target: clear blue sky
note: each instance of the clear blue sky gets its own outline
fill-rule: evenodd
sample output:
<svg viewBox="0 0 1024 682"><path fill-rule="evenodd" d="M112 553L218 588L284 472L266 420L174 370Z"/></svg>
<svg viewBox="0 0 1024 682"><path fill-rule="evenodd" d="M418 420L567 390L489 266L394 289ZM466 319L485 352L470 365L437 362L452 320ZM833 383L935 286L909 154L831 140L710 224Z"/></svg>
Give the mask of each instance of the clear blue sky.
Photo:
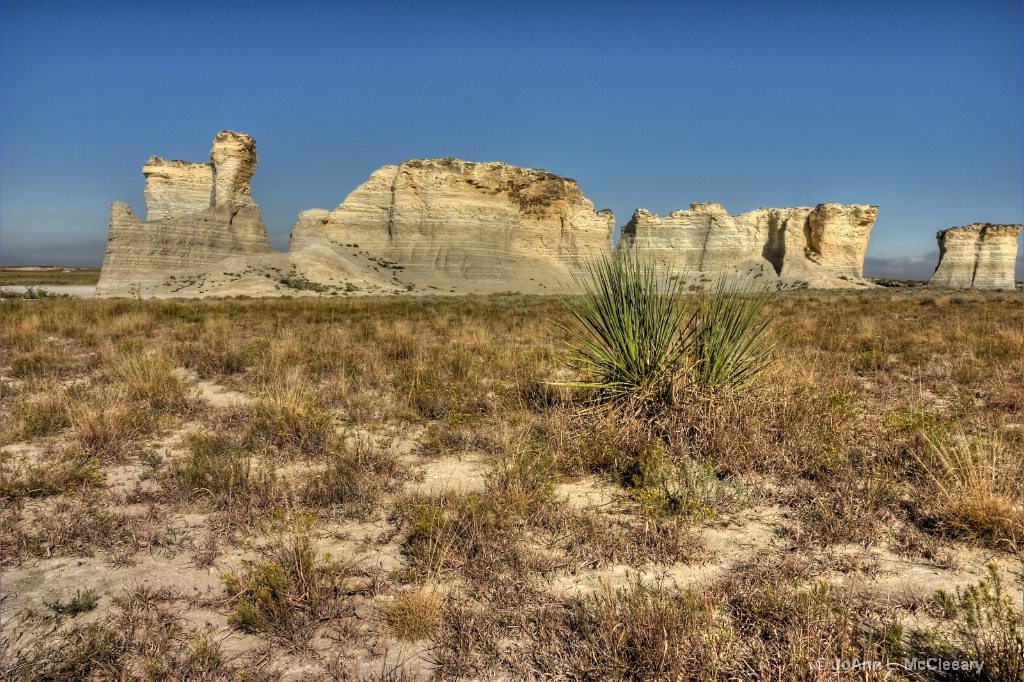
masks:
<svg viewBox="0 0 1024 682"><path fill-rule="evenodd" d="M151 154L203 162L215 132L229 128L254 135L261 159L252 186L274 244L282 249L299 210L335 207L377 167L413 158L448 156L542 168L576 179L598 208L611 208L621 226L638 206L661 214L697 201L719 201L733 214L764 206L812 205L827 201L881 206L869 247L868 274L930 274L937 257L935 230L976 221L1021 223L1024 213L1024 13L1021 2L638 2L196 3L35 3L2 1L0 8L0 264L99 264L103 258L110 202L127 201L144 215L142 165Z"/></svg>

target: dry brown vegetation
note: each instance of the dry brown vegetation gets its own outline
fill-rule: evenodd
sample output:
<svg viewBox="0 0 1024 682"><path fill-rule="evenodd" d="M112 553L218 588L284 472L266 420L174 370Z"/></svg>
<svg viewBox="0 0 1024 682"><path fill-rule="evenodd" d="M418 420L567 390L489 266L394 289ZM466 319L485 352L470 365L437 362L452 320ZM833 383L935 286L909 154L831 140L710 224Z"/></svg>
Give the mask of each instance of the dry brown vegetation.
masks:
<svg viewBox="0 0 1024 682"><path fill-rule="evenodd" d="M1024 303L1019 294L953 294L918 291L779 294L774 366L751 391L689 397L645 420L594 409L584 390L566 387L570 316L557 298L507 296L429 299L150 301L48 299L0 301L0 679L492 679L1023 679L1020 593L1024 519ZM982 660L981 676L895 668L840 670L842 662L894 662L915 659Z"/></svg>

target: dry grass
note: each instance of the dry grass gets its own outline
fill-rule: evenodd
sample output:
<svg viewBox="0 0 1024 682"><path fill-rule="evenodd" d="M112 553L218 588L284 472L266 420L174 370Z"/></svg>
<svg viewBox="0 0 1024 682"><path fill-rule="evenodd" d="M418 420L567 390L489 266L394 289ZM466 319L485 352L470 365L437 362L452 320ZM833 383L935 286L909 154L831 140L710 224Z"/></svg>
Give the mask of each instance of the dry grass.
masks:
<svg viewBox="0 0 1024 682"><path fill-rule="evenodd" d="M1024 459L1005 446L996 435L979 436L972 439L958 432L947 441L934 439L924 436L928 449L919 459L925 477L939 494L934 498L934 515L939 526L953 535L995 543L1004 543L1012 550L1018 549L1024 539Z"/></svg>
<svg viewBox="0 0 1024 682"><path fill-rule="evenodd" d="M300 500L308 507L324 509L339 508L345 515L364 518L370 516L385 494L397 490L402 482L409 477L406 467L400 463L394 455L365 437L336 443L333 449L316 460L325 464L324 470L310 474L303 484L299 493Z"/></svg>
<svg viewBox="0 0 1024 682"><path fill-rule="evenodd" d="M0 451L0 471L4 472L0 480L0 497L17 500L26 497L41 497L99 486L102 482L100 460L74 451L67 451L54 456L51 460L41 463L31 463L22 458L16 458L5 451Z"/></svg>
<svg viewBox="0 0 1024 682"><path fill-rule="evenodd" d="M347 611L348 568L330 557L318 557L309 530L305 528L297 530L271 547L271 559L252 563L242 574L228 573L222 576L231 609L229 624L243 632L272 634L296 645L307 641L321 623L338 618Z"/></svg>
<svg viewBox="0 0 1024 682"><path fill-rule="evenodd" d="M141 439L152 432L155 427L155 415L147 409L118 398L110 398L97 401L80 403L70 409L70 419L72 430L71 443L73 448L79 448L88 455L106 462L117 462L138 450Z"/></svg>
<svg viewBox="0 0 1024 682"><path fill-rule="evenodd" d="M1012 679L1014 612L972 558L982 550L1013 573L1019 568L1024 442L1024 309L1017 295L908 292L781 294L775 366L752 391L739 395L695 396L647 420L586 412L586 392L554 385L575 379L566 369L566 311L553 299L507 296L428 299L159 301L5 300L0 311L0 540L5 584L24 591L27 571L86 560L117 579L169 561L187 582L226 573L229 591L186 600L144 588L100 590L96 608L72 618L18 594L0 596L20 613L0 633L3 678L228 679L270 679L309 665L308 679L383 679L560 676L571 679L819 679L810 664L819 657L884 659L929 651L965 657L987 645L994 679ZM949 587L943 612L879 597L864 585L871 576L834 557L851 546L888 549L937 571L952 568L989 581L972 593ZM713 540L769 507L781 510L758 555L728 562ZM607 502L573 506L560 496L580 481L612 491ZM96 585L61 583L45 600L60 605ZM195 376L241 400L218 404L196 386ZM212 626L188 620L189 609L209 609ZM680 587L658 575L688 575L703 575ZM450 489L424 476L453 471ZM578 580L581 588L569 595L551 587ZM420 658L402 647L411 640L424 645ZM291 534L300 519L311 519L305 532ZM241 650L221 650L228 636Z"/></svg>
<svg viewBox="0 0 1024 682"><path fill-rule="evenodd" d="M381 611L394 636L400 639L413 640L429 637L439 623L442 615L442 600L433 590L425 589L398 594L392 601L381 605Z"/></svg>

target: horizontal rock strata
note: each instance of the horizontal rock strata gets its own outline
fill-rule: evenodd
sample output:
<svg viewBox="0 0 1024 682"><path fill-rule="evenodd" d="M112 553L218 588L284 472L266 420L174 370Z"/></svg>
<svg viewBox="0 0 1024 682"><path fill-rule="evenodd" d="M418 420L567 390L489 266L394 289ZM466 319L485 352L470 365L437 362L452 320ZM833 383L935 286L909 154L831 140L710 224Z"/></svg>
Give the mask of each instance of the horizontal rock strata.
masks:
<svg viewBox="0 0 1024 682"><path fill-rule="evenodd" d="M661 266L689 276L741 271L765 274L793 282L803 282L810 286L841 286L852 283L864 283L862 277L863 261L869 235L878 211L876 206L860 205L820 204L814 208L762 208L733 217L718 203L693 203L688 211L678 210L661 217L639 208L623 230L619 248L635 248Z"/></svg>
<svg viewBox="0 0 1024 682"><path fill-rule="evenodd" d="M252 198L249 185L257 160L256 148L252 138L242 133L223 131L214 138L209 163L195 163L151 157L142 170L146 181L145 196L148 218L142 222L128 205L118 202L111 206L110 229L107 249L97 289L99 295L142 294L167 282L169 278L215 270L222 265L234 267L256 262L260 256L274 257L275 253L269 243L258 206Z"/></svg>
<svg viewBox="0 0 1024 682"><path fill-rule="evenodd" d="M136 295L145 296L427 293L558 293L575 288L575 280L588 261L611 253L614 216L607 210L597 211L573 180L543 170L446 158L408 161L378 169L334 210L314 209L299 213L286 255L272 250L249 186L257 161L255 142L246 134L223 130L214 140L207 164L152 157L143 167L147 216L142 221L126 203L112 204L108 246L97 291L99 295ZM719 272L741 272L783 286L834 287L862 285L862 260L878 207L862 205L821 204L814 208L764 208L732 217L717 203L701 203L661 217L640 209L624 228L620 248L637 248L662 266L702 279Z"/></svg>
<svg viewBox="0 0 1024 682"><path fill-rule="evenodd" d="M334 211L312 210L301 213L291 236L290 252L295 270L307 280L325 283L334 275L373 277L409 289L468 292L517 291L535 293L553 292L571 283L572 273L587 259L611 251L614 218L610 211L595 211L592 203L581 193L575 181L541 170L516 167L501 163L478 163L445 158L409 161L377 170Z"/></svg>
<svg viewBox="0 0 1024 682"><path fill-rule="evenodd" d="M1011 289L1015 287L1014 277L1017 249L1017 240L1023 225L977 223L971 225L948 228L937 233L940 255L936 270L929 282L929 286L960 289L972 288L979 289Z"/></svg>

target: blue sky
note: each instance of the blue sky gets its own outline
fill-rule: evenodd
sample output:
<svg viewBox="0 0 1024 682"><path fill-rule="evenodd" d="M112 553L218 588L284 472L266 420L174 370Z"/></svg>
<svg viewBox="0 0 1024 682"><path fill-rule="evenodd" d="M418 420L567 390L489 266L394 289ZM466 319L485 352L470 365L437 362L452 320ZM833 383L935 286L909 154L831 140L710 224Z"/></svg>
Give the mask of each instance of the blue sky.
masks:
<svg viewBox="0 0 1024 682"><path fill-rule="evenodd" d="M878 204L881 210L869 244L866 274L928 276L937 259L936 230L976 222L1020 223L1024 214L1024 10L1018 2L640 2L196 3L0 3L0 264L100 264L111 201L128 201L143 215L141 166L150 155L206 161L214 133L227 128L254 135L261 159L252 186L274 244L282 249L299 210L335 207L376 168L408 159L447 156L536 167L575 178L597 208L611 208L621 226L639 206L661 214L700 201L719 201L733 214L764 206L814 205L825 201Z"/></svg>

